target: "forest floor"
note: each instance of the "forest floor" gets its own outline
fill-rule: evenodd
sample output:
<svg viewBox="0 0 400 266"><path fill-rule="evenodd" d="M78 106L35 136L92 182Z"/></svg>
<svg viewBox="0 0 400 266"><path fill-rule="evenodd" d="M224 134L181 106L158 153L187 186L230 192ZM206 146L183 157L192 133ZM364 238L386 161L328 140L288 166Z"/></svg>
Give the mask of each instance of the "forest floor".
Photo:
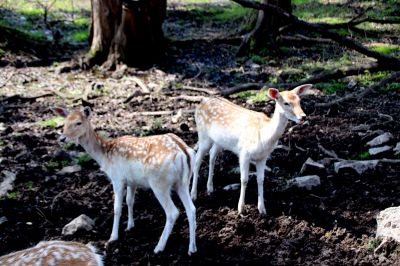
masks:
<svg viewBox="0 0 400 266"><path fill-rule="evenodd" d="M215 192L209 196L206 192L207 158L202 166L198 189L197 212L197 254L187 256L188 240L188 224L183 208L175 194L173 198L181 212L164 252L154 256L153 250L164 227L165 215L151 191L140 190L136 195L135 210L135 228L125 233L127 209L124 205L120 229L120 239L108 248L103 247L110 236L113 218L113 194L111 185L96 163L87 156L80 147L72 144L60 144L57 140L62 130L63 121L50 112L51 107L60 105L77 108L83 104L91 106L94 112L92 121L97 131L110 138L128 134L139 136L172 132L183 138L193 148L198 140L193 115L197 98L187 96L207 96L224 88L246 82L264 82L271 79L287 81L295 75L302 77L306 72L292 71L283 73L282 69L317 57L321 65L328 64L333 57L342 57L343 49L338 47L313 47L289 46L284 53L260 59L256 56L239 59L235 58L238 42L232 42L240 22L234 19L227 23L220 20L207 20L210 14L183 7L181 1L171 3L164 31L170 40L165 57L162 62L147 70L131 68L111 73L95 69L88 71L75 70L62 72L62 63L43 66L28 66L35 58L25 52L10 52L3 56L0 83L0 180L16 175L13 188L0 198L0 255L32 246L42 240L59 239L93 243L104 254L106 265L192 265L209 263L227 265L400 265L400 247L393 243L386 244L378 254L373 254L380 241L375 238L377 213L386 208L400 205L400 164L382 165L361 175L350 171L335 173L333 163L338 160L327 154L326 150L334 151L340 159L366 160L377 158L368 153L367 142L386 131L394 136L388 144L393 146L400 141L400 93L390 89L372 93L364 98L328 107L318 107L317 103L325 103L362 87L365 80L372 81L376 76L363 77L315 87L321 90L318 95L306 95L302 100L302 106L307 116L307 122L296 126L291 122L280 141L281 148L275 150L267 164L272 170L266 173L265 192L267 217L258 215L256 181L252 173L247 190L245 212L240 217L237 213L239 190L223 190L225 186L239 182L237 157L229 152L222 153L217 159L214 182ZM288 187L286 181L299 175L302 165L308 158L325 163L326 169L320 172L321 185L310 190ZM252 92L230 96L230 100L244 107L271 115L275 106L262 93ZM95 220L95 229L89 232L81 231L71 237L60 234L65 225L83 213ZM380 156L394 159L399 157L392 150ZM327 88L342 88L331 96L325 94ZM59 171L67 166L74 166L72 173L64 174ZM159 115L149 112L170 111ZM142 93L145 86L151 94ZM360 57L359 63L368 60Z"/></svg>

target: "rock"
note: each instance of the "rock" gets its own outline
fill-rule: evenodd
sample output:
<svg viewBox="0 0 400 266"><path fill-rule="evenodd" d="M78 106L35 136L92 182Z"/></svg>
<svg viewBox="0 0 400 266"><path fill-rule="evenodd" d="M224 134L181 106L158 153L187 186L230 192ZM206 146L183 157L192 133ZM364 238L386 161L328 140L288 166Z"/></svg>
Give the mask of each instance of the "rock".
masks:
<svg viewBox="0 0 400 266"><path fill-rule="evenodd" d="M179 121L182 117L182 109L179 109L176 115L172 116L171 118L171 122L174 124L178 123Z"/></svg>
<svg viewBox="0 0 400 266"><path fill-rule="evenodd" d="M56 173L59 175L69 174L81 171L82 167L79 165L73 165L71 166L67 166L63 168L59 171Z"/></svg>
<svg viewBox="0 0 400 266"><path fill-rule="evenodd" d="M231 191L238 190L240 187L240 183L236 183L228 185L224 187L223 186L223 190L227 191Z"/></svg>
<svg viewBox="0 0 400 266"><path fill-rule="evenodd" d="M1 180L0 187L0 198L7 194L7 192L13 189L13 184L16 178L16 174L10 171L4 170L1 173L3 177L0 176Z"/></svg>
<svg viewBox="0 0 400 266"><path fill-rule="evenodd" d="M387 238L389 237L394 239L395 241L400 242L400 207L390 207L380 212L377 216L377 226L376 237L379 238Z"/></svg>
<svg viewBox="0 0 400 266"><path fill-rule="evenodd" d="M366 160L364 161L342 161L334 163L334 170L337 174L338 173L342 170L347 169L351 169L355 171L360 175L361 175L368 170L375 170L379 162L379 160Z"/></svg>
<svg viewBox="0 0 400 266"><path fill-rule="evenodd" d="M84 214L82 214L63 227L62 231L62 235L71 235L75 234L78 230L82 230L91 231L93 228L95 224L93 220L91 218Z"/></svg>
<svg viewBox="0 0 400 266"><path fill-rule="evenodd" d="M370 148L368 152L369 152L370 155L378 155L386 152L392 150L392 147L387 145L385 145L385 146L373 148Z"/></svg>
<svg viewBox="0 0 400 266"><path fill-rule="evenodd" d="M301 188L305 188L309 190L313 189L311 188L317 186L321 185L320 181L320 177L316 175L308 175L306 176L297 177L288 181L289 186L295 186Z"/></svg>
<svg viewBox="0 0 400 266"><path fill-rule="evenodd" d="M400 153L400 142L398 142L393 150L394 151L396 155Z"/></svg>
<svg viewBox="0 0 400 266"><path fill-rule="evenodd" d="M63 64L59 66L55 69L55 74L59 75L63 73L68 73L72 71L72 67L71 66L66 64Z"/></svg>
<svg viewBox="0 0 400 266"><path fill-rule="evenodd" d="M3 216L1 217L0 218L0 225L7 222L8 221L7 217Z"/></svg>
<svg viewBox="0 0 400 266"><path fill-rule="evenodd" d="M384 133L376 137L367 143L368 146L373 147L381 145L388 142L389 141L393 138L393 135L391 133L387 132Z"/></svg>
<svg viewBox="0 0 400 266"><path fill-rule="evenodd" d="M300 174L319 174L324 173L326 169L324 165L314 161L312 158L308 158L304 164L303 165L300 171Z"/></svg>

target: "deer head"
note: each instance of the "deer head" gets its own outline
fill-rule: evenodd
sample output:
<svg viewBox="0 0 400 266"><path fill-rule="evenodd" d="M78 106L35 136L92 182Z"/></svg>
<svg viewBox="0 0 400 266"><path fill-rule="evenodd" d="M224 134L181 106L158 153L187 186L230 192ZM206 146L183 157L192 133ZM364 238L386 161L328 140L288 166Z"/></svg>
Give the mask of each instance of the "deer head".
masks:
<svg viewBox="0 0 400 266"><path fill-rule="evenodd" d="M300 103L300 96L307 90L312 87L312 84L304 84L292 89L294 90L280 92L274 88L270 88L267 93L270 98L275 100L276 104L276 111L284 115L288 119L293 121L299 123L307 116L302 109Z"/></svg>

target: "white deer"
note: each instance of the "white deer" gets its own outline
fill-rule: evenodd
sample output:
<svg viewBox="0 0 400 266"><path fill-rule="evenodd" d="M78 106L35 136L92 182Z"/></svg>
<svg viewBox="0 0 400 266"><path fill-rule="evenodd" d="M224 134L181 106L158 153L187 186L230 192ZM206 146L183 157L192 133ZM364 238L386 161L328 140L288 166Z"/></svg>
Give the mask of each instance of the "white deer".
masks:
<svg viewBox="0 0 400 266"><path fill-rule="evenodd" d="M92 246L76 242L60 241L42 241L34 247L11 253L0 257L0 265L5 266L28 265L37 265L46 266L63 265L86 266L103 266L104 264L101 256L96 253L96 249Z"/></svg>
<svg viewBox="0 0 400 266"><path fill-rule="evenodd" d="M207 186L207 193L213 192L213 175L216 157L221 150L228 150L234 153L239 157L241 185L240 196L238 206L238 212L242 213L244 208L246 187L248 182L249 162L256 164L258 191L258 209L261 215L266 215L263 192L264 174L267 159L276 146L277 142L284 132L289 119L298 123L306 116L301 107L299 96L312 86L311 84L304 84L292 90L279 92L277 89L271 88L268 91L268 96L276 101L276 107L272 119L263 113L252 111L241 107L221 98L206 98L196 107L195 117L198 133L198 149L195 160L194 173L191 196L194 201L197 197L197 185L200 165L207 151L209 151L209 172Z"/></svg>
<svg viewBox="0 0 400 266"><path fill-rule="evenodd" d="M65 117L63 136L80 144L96 161L111 180L115 196L114 203L114 218L112 232L108 243L117 240L124 192L126 187L126 202L128 209L128 220L127 231L134 227L133 210L134 198L137 187L151 188L166 213L166 223L159 241L154 250L155 253L163 251L179 213L171 198L171 190L176 191L184 206L189 224L189 255L196 252L195 232L196 228L196 210L189 193L189 186L194 158L194 151L190 148L177 136L173 134L158 135L146 137L123 136L112 140L105 140L96 133L90 124L91 112L90 108L86 107L83 112L75 111L70 113L62 108L53 108L53 112Z"/></svg>

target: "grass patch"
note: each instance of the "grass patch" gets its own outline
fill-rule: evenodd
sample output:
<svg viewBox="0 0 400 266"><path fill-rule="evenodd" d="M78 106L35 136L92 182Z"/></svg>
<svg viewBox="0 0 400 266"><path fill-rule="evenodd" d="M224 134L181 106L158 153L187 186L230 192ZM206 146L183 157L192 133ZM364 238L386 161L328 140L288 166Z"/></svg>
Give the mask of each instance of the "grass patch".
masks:
<svg viewBox="0 0 400 266"><path fill-rule="evenodd" d="M398 45L386 44L380 43L382 44L375 44L371 45L371 49L377 52L385 54L396 55L400 55L400 46Z"/></svg>
<svg viewBox="0 0 400 266"><path fill-rule="evenodd" d="M83 31L74 32L72 35L72 39L77 42L84 42L88 40L88 36L89 34L87 30Z"/></svg>
<svg viewBox="0 0 400 266"><path fill-rule="evenodd" d="M63 124L64 122L64 118L59 116L55 116L50 118L39 122L39 125L43 127L51 127L55 128Z"/></svg>
<svg viewBox="0 0 400 266"><path fill-rule="evenodd" d="M234 4L229 7L225 8L222 9L222 12L218 12L214 15L214 19L219 20L225 21L226 20L234 20L246 16L252 11L248 9L241 6L237 4Z"/></svg>
<svg viewBox="0 0 400 266"><path fill-rule="evenodd" d="M368 151L363 151L365 152L361 152L355 156L355 159L358 160L368 160L370 157L370 155Z"/></svg>
<svg viewBox="0 0 400 266"><path fill-rule="evenodd" d="M330 83L319 83L315 85L318 89L322 91L326 94L333 94L346 89L347 87L347 85L343 82L332 82Z"/></svg>

